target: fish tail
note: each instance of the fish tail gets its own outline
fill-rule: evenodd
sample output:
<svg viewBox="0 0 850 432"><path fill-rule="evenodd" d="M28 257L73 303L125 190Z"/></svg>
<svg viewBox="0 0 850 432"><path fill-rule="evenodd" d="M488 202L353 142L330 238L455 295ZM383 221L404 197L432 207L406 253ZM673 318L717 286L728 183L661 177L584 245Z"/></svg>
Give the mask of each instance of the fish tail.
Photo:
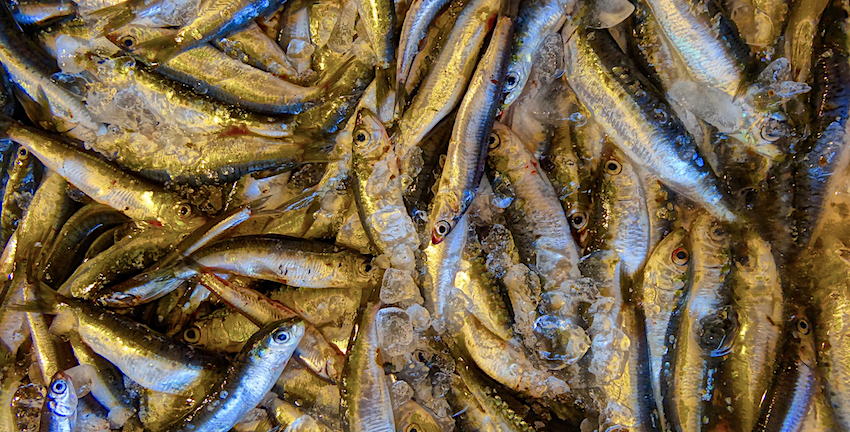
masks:
<svg viewBox="0 0 850 432"><path fill-rule="evenodd" d="M112 6L106 7L90 13L89 15L94 22L102 22L101 36L113 31L133 21L136 16L136 9L131 5L132 1L127 1Z"/></svg>
<svg viewBox="0 0 850 432"><path fill-rule="evenodd" d="M28 300L23 303L15 304L13 303L8 305L8 309L17 311L26 312L43 313L53 315L59 314L62 310L66 309L68 299L41 281L31 281L32 285L35 290L35 294L32 299ZM8 282L11 289L15 289L14 283L14 279Z"/></svg>

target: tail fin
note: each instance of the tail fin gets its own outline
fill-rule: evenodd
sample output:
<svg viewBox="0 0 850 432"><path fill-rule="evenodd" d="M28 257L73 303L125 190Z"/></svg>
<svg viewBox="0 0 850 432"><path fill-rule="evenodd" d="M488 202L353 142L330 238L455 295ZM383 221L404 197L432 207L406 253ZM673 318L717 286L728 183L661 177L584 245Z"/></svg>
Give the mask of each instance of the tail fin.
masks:
<svg viewBox="0 0 850 432"><path fill-rule="evenodd" d="M144 4L144 0L129 0L124 2L97 10L88 14L90 20L97 23L102 23L101 36L111 32L131 22L135 19L138 8Z"/></svg>
<svg viewBox="0 0 850 432"><path fill-rule="evenodd" d="M29 284L35 292L32 298L24 300L24 302L19 304L10 303L7 307L11 310L26 312L34 312L55 315L67 308L67 298L63 296L41 281L34 281ZM11 289L17 289L15 286L16 280L13 278ZM30 283L23 281L19 281L25 283Z"/></svg>

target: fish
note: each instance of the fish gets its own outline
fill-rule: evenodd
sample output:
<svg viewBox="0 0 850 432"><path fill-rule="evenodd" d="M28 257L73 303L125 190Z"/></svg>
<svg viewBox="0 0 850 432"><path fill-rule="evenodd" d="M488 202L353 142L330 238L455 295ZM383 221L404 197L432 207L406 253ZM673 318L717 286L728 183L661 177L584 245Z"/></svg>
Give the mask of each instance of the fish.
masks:
<svg viewBox="0 0 850 432"><path fill-rule="evenodd" d="M432 242L439 243L451 230L472 202L484 173L487 150L490 144L492 127L500 102L499 93L508 62L509 44L513 34L513 20L501 16L497 21L490 43L474 73L466 93L459 107L454 126L437 192L433 199L433 208L431 212L431 230Z"/></svg>
<svg viewBox="0 0 850 432"><path fill-rule="evenodd" d="M214 388L215 390L181 420L170 426L168 431L225 431L237 424L248 411L258 405L267 392L271 390L304 335L304 322L297 317L285 320L272 322L253 335Z"/></svg>
<svg viewBox="0 0 850 432"><path fill-rule="evenodd" d="M602 126L613 142L623 153L673 190L703 205L713 214L724 220L733 221L737 219L734 209L720 187L719 181L700 153L695 141L687 132L670 107L664 102L637 68L622 52L608 32L578 29L572 36L567 44L567 79L579 99ZM645 140L638 137L652 137Z"/></svg>
<svg viewBox="0 0 850 432"><path fill-rule="evenodd" d="M48 389L41 412L39 432L73 432L77 424L77 418L78 414L77 410L78 400L77 391L71 378L63 372L57 371L49 383Z"/></svg>
<svg viewBox="0 0 850 432"><path fill-rule="evenodd" d="M356 4L358 8L359 16L363 20L365 29L365 35L369 41L375 54L377 66L383 69L389 68L394 60L395 52L395 45L396 9L394 3L389 0L358 0Z"/></svg>
<svg viewBox="0 0 850 432"><path fill-rule="evenodd" d="M374 300L374 293L361 308L358 313L348 346L349 350L342 369L342 379L340 383L340 413L342 417L342 430L346 432L396 432L395 422L387 379L384 373L382 352L378 343L377 317L381 302Z"/></svg>
<svg viewBox="0 0 850 432"><path fill-rule="evenodd" d="M448 4L449 0L419 0L412 3L404 17L398 45L398 51L396 55L396 92L403 88L409 75L416 56L420 50L420 43L427 35L430 26L444 7Z"/></svg>

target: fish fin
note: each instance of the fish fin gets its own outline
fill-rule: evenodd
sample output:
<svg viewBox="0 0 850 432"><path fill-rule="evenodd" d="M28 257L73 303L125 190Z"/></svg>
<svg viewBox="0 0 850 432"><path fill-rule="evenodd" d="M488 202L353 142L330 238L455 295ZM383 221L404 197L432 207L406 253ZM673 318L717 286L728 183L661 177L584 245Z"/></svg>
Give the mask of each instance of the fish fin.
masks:
<svg viewBox="0 0 850 432"><path fill-rule="evenodd" d="M34 99L27 93L17 86L13 86L13 91L14 95L21 104L27 117L35 124L50 130L55 130L55 120L50 109L49 104L42 88L39 86L37 92L36 99Z"/></svg>
<svg viewBox="0 0 850 432"><path fill-rule="evenodd" d="M56 315L66 308L62 307L68 302L66 298L41 281L33 282L32 284L35 289L34 300L29 300L19 304L9 304L7 307L11 310L26 312L46 313L47 314ZM8 283L13 284L14 280Z"/></svg>
<svg viewBox="0 0 850 432"><path fill-rule="evenodd" d="M305 191L282 204L272 208L264 208L265 201L263 201L255 211L252 211L251 217L258 217L280 215L288 212L301 210L309 207L320 195L317 186L313 186ZM265 199L263 197L248 204L250 206L254 203Z"/></svg>
<svg viewBox="0 0 850 432"><path fill-rule="evenodd" d="M94 22L103 24L96 26L100 28L100 36L103 36L133 21L136 17L137 7L143 5L144 1L132 0L128 0L115 5L99 9L88 14L89 19Z"/></svg>

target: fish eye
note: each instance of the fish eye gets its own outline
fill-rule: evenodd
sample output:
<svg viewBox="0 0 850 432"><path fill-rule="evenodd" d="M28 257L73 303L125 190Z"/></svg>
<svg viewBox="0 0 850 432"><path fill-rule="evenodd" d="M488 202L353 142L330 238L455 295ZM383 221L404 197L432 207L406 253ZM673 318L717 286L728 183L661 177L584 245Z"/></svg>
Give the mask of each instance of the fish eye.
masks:
<svg viewBox="0 0 850 432"><path fill-rule="evenodd" d="M201 333L199 327L194 326L184 330L183 337L186 342L192 344L199 342L201 337Z"/></svg>
<svg viewBox="0 0 850 432"><path fill-rule="evenodd" d="M807 335L809 334L811 330L811 326L810 325L806 319L802 318L798 320L796 324L796 328L799 333L803 335Z"/></svg>
<svg viewBox="0 0 850 432"><path fill-rule="evenodd" d="M778 115L773 115L764 121L759 131L759 135L762 140L769 142L774 142L789 135L789 125L783 117Z"/></svg>
<svg viewBox="0 0 850 432"><path fill-rule="evenodd" d="M490 151L491 150L497 149L500 145L501 144L501 140L497 133L491 133L488 143Z"/></svg>
<svg viewBox="0 0 850 432"><path fill-rule="evenodd" d="M435 225L433 231L435 235L439 238L446 236L450 232L451 228L449 222L442 220L444 221L438 221Z"/></svg>
<svg viewBox="0 0 850 432"><path fill-rule="evenodd" d="M187 204L183 203L185 204L180 204L177 209L177 215L182 219L187 217L191 215L192 211L191 207Z"/></svg>
<svg viewBox="0 0 850 432"><path fill-rule="evenodd" d="M371 136L363 130L357 130L354 135L354 138L357 143L361 144L365 144L369 142Z"/></svg>
<svg viewBox="0 0 850 432"><path fill-rule="evenodd" d="M136 38L131 35L125 35L120 41L120 45L128 49L134 47L136 44Z"/></svg>
<svg viewBox="0 0 850 432"><path fill-rule="evenodd" d="M405 428L404 432L419 432L420 428L419 428L418 424L410 424Z"/></svg>
<svg viewBox="0 0 850 432"><path fill-rule="evenodd" d="M605 170L608 174L615 175L619 174L622 170L622 165L617 160L613 159L610 160L605 163Z"/></svg>
<svg viewBox="0 0 850 432"><path fill-rule="evenodd" d="M28 156L29 154L27 149L23 147L20 147L17 152L18 156L19 157L23 158Z"/></svg>
<svg viewBox="0 0 850 432"><path fill-rule="evenodd" d="M505 90L511 91L515 89L519 82L518 74L514 71L510 71L505 78Z"/></svg>
<svg viewBox="0 0 850 432"><path fill-rule="evenodd" d="M360 273L364 275L368 275L372 270L373 268L372 264L368 262L365 262L360 265L359 269Z"/></svg>
<svg viewBox="0 0 850 432"><path fill-rule="evenodd" d="M588 222L587 216L585 212L581 212L570 216L569 222L571 226L576 230L581 230L587 226Z"/></svg>
<svg viewBox="0 0 850 432"><path fill-rule="evenodd" d="M674 264L678 266L682 266L687 264L689 260L689 254L687 250L683 248L676 248L671 255L671 260Z"/></svg>
<svg viewBox="0 0 850 432"><path fill-rule="evenodd" d="M290 337L288 330L280 330L275 333L273 337L276 342L281 343L285 343L289 341Z"/></svg>
<svg viewBox="0 0 850 432"><path fill-rule="evenodd" d="M67 386L64 380L59 380L54 382L51 388L51 391L56 394L60 394L64 393L67 389Z"/></svg>

